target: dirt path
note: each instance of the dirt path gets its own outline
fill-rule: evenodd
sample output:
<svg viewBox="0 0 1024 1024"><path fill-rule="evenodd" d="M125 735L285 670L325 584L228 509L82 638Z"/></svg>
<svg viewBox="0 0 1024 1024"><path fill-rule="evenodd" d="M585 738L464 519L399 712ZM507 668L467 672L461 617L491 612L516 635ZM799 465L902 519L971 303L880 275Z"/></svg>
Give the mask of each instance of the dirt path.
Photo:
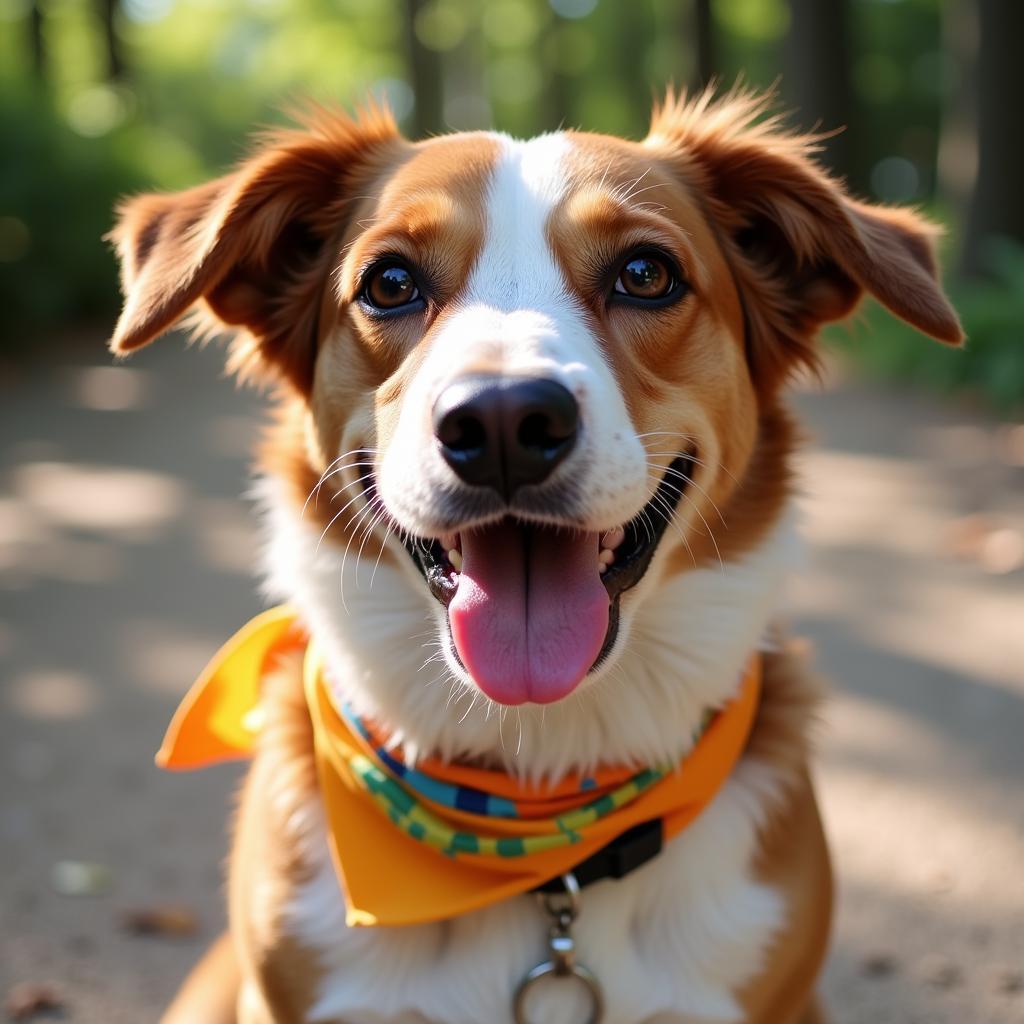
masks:
<svg viewBox="0 0 1024 1024"><path fill-rule="evenodd" d="M143 353L126 368L109 368L99 344L85 358L23 371L0 385L0 994L17 981L52 981L66 998L66 1019L87 1024L152 1021L191 961L221 925L220 864L235 769L169 777L150 764L170 711L207 656L259 606L252 580L254 529L240 495L259 402L220 379L216 351L181 353L174 343ZM1014 533L995 528L1024 525L1023 442L989 424L878 391L848 390L798 399L822 443L805 458L810 565L793 590L794 618L818 645L820 662L838 684L822 733L821 789L840 871L842 911L825 987L838 1024L1011 1024L1024 1014L1024 571L993 573L1014 563ZM193 907L202 925L195 938L141 938L121 928L122 911L156 901ZM92 896L60 895L53 886L54 865L67 860L105 864L110 884ZM951 523L970 512L986 516L951 532ZM954 542L978 556L954 557Z"/></svg>

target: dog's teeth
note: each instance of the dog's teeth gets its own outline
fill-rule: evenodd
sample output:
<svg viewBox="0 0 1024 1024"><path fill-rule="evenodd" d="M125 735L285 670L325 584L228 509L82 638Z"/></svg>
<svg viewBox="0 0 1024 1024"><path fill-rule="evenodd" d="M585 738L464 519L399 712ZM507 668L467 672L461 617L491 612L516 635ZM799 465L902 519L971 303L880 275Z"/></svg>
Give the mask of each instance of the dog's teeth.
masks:
<svg viewBox="0 0 1024 1024"><path fill-rule="evenodd" d="M603 549L609 549L613 551L622 544L625 538L625 530L621 527L616 527L603 535L601 542Z"/></svg>
<svg viewBox="0 0 1024 1024"><path fill-rule="evenodd" d="M450 563L457 572L461 572L462 568L463 560L461 552L453 547L447 551L447 556Z"/></svg>
<svg viewBox="0 0 1024 1024"><path fill-rule="evenodd" d="M599 561L601 564L610 565L615 559L614 551L604 548L599 552Z"/></svg>
<svg viewBox="0 0 1024 1024"><path fill-rule="evenodd" d="M598 568L599 573L603 575L608 571L609 565L604 563L599 563Z"/></svg>

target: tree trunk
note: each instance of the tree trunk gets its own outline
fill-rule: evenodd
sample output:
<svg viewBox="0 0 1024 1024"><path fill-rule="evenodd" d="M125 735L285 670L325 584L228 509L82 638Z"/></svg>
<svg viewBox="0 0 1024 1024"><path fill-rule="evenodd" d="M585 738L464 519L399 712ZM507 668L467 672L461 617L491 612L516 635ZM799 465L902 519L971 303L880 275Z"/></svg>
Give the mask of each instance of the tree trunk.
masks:
<svg viewBox="0 0 1024 1024"><path fill-rule="evenodd" d="M654 96L653 85L648 70L647 55L655 24L650 0L644 0L631 4L617 3L610 6L613 19L611 27L614 34L613 65L609 69L615 76L622 94L627 100L630 120L634 129L645 126Z"/></svg>
<svg viewBox="0 0 1024 1024"><path fill-rule="evenodd" d="M695 66L692 84L695 91L702 90L712 82L715 74L715 52L712 4L711 0L695 0L694 9L694 32Z"/></svg>
<svg viewBox="0 0 1024 1024"><path fill-rule="evenodd" d="M785 40L783 93L804 130L829 132L846 126L844 130L828 140L824 146L823 158L826 165L857 187L865 179L864 169L858 163L857 124L851 75L850 17L848 0L790 0L791 23Z"/></svg>
<svg viewBox="0 0 1024 1024"><path fill-rule="evenodd" d="M416 36L415 25L417 15L427 4L427 0L404 0L404 37L407 67L414 98L411 132L418 138L444 130L444 94L441 58L437 52L424 46Z"/></svg>
<svg viewBox="0 0 1024 1024"><path fill-rule="evenodd" d="M28 20L29 48L33 75L37 83L41 85L45 84L48 78L48 66L44 36L44 23L43 14L39 0L35 0L29 5Z"/></svg>
<svg viewBox="0 0 1024 1024"><path fill-rule="evenodd" d="M117 32L116 22L119 8L119 0L99 0L98 11L103 27L103 37L107 71L107 77L109 81L119 81L125 76L126 66L123 55L120 37Z"/></svg>
<svg viewBox="0 0 1024 1024"><path fill-rule="evenodd" d="M982 275L987 269L987 242L991 237L1004 236L1024 245L1024 140L1019 129L1020 114L1024 100L1024 63L1019 46L1024 35L1024 4L1019 0L979 0L980 29L977 74L978 169L963 246L961 269L967 275Z"/></svg>
<svg viewBox="0 0 1024 1024"><path fill-rule="evenodd" d="M973 184L977 173L977 80L978 18L976 0L948 0L942 12L942 30L943 48L951 66L953 78L946 94L937 158L937 173L939 192L952 210L954 222L964 226L968 219Z"/></svg>
<svg viewBox="0 0 1024 1024"><path fill-rule="evenodd" d="M673 3L663 6L656 29L671 39L679 63L673 70L670 80L677 85L685 82L690 95L698 94L713 82L717 73L717 51L715 40L712 0L693 0L691 4Z"/></svg>

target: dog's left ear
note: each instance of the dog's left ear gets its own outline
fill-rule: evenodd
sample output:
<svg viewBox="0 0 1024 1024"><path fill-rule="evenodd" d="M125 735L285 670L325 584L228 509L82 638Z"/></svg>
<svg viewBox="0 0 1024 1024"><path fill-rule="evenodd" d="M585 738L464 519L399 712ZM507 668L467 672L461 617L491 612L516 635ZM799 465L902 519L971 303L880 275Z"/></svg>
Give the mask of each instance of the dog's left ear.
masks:
<svg viewBox="0 0 1024 1024"><path fill-rule="evenodd" d="M375 167L404 145L388 112L372 108L356 119L318 109L305 119L305 129L280 131L266 138L256 153L228 175L184 192L135 196L119 205L117 224L110 235L120 257L124 307L110 344L116 354L126 354L152 341L198 303L212 316L213 324L237 331L231 367L244 375L266 369L304 393L309 391L316 354L316 328L329 269L353 202Z"/></svg>
<svg viewBox="0 0 1024 1024"><path fill-rule="evenodd" d="M933 243L939 231L912 211L875 207L854 200L814 162L815 139L788 132L777 118L763 118L771 98L735 92L715 101L708 92L693 100L671 96L655 110L646 145L668 159L703 206L722 243L740 291L746 316L750 357L757 380L778 383L796 363L816 364L815 338L820 325L848 315L867 291L896 315L936 339L956 346L964 339L961 325L939 282Z"/></svg>

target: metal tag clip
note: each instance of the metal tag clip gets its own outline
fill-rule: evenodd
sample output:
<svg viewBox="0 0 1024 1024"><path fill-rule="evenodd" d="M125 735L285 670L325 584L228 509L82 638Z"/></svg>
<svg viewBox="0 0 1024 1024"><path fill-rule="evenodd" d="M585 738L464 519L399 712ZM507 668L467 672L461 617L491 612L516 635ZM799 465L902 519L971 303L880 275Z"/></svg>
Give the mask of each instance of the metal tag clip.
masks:
<svg viewBox="0 0 1024 1024"><path fill-rule="evenodd" d="M569 873L561 877L566 891L562 893L546 893L541 895L541 902L551 921L548 938L548 947L550 959L535 966L524 978L516 990L513 1003L514 1024L530 1024L526 1015L526 1001L529 993L539 981L549 976L556 978L575 977L585 986L590 997L591 1011L585 1024L600 1024L604 1016L604 1000L602 988L594 974L575 959L575 946L571 928L579 912L580 890L575 874Z"/></svg>

